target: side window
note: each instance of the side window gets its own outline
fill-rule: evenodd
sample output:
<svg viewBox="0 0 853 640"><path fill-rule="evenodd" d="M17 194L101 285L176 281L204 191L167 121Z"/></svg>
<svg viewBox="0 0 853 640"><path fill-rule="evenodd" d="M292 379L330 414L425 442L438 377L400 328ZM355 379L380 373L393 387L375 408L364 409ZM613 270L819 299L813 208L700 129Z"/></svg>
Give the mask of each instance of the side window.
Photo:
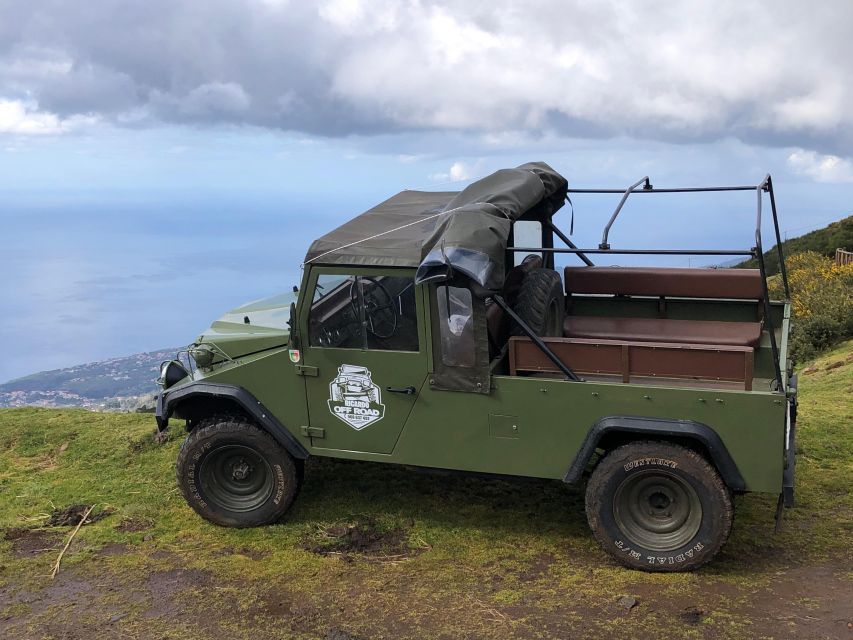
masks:
<svg viewBox="0 0 853 640"><path fill-rule="evenodd" d="M309 316L309 346L378 350L419 351L417 314L414 282L412 277L327 275L323 274L318 279Z"/></svg>
<svg viewBox="0 0 853 640"><path fill-rule="evenodd" d="M441 359L445 365L453 367L473 367L475 363L475 350L472 295L469 289L449 286L439 286L436 291L438 307L441 345Z"/></svg>
<svg viewBox="0 0 853 640"><path fill-rule="evenodd" d="M360 307L358 292L356 287L357 281L356 276L320 274L314 292L309 318L309 346L348 348L362 348L364 343L361 323L359 315Z"/></svg>
<svg viewBox="0 0 853 640"><path fill-rule="evenodd" d="M542 227L540 222L532 220L516 221L513 226L513 246L520 247L538 248L542 246ZM522 262L527 255L538 255L542 257L542 253L532 253L514 252L514 263L516 267Z"/></svg>

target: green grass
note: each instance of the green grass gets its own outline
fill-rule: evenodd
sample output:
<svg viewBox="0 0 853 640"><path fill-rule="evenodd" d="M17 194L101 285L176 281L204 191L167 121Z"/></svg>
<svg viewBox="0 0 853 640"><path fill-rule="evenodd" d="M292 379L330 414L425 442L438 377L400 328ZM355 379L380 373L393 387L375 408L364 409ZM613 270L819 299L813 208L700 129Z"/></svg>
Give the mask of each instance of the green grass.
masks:
<svg viewBox="0 0 853 640"><path fill-rule="evenodd" d="M644 574L617 567L597 546L586 528L581 490L550 482L485 480L451 474L431 475L376 464L310 460L305 485L286 521L274 526L247 530L220 529L201 520L189 509L176 489L173 466L180 441L155 446L151 415L93 413L80 410L13 409L0 411L0 529L38 526L54 508L81 502L114 511L109 516L80 530L54 582L48 576L59 549L22 555L0 534L0 629L25 637L62 637L62 629L72 627L96 637L105 630L130 638L293 637L318 638L335 628L366 638L401 637L622 637L640 633L671 637L774 637L830 608L829 592L853 599L853 432L853 342L848 342L807 366L801 374L797 506L787 511L781 533L773 535L774 496L740 496L732 539L715 562L695 574ZM326 527L356 519L373 520L381 530L404 532L403 555L318 555L306 542ZM628 614L614 604L621 595L633 595L641 603ZM139 531L121 531L121 523L130 520L151 525ZM699 621L686 621L682 616L692 606L703 611ZM65 538L70 528L56 529Z"/></svg>

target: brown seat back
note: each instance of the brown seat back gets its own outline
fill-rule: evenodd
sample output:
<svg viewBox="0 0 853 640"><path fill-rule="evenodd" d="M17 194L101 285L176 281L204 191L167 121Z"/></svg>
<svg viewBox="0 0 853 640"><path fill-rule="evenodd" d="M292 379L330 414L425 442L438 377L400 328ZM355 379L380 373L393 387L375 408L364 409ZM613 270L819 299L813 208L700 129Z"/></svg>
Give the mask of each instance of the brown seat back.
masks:
<svg viewBox="0 0 853 640"><path fill-rule="evenodd" d="M616 267L587 266L583 267L566 267L564 275L566 294L600 294L718 299L725 298L734 299L759 300L763 298L763 289L759 269L670 268Z"/></svg>

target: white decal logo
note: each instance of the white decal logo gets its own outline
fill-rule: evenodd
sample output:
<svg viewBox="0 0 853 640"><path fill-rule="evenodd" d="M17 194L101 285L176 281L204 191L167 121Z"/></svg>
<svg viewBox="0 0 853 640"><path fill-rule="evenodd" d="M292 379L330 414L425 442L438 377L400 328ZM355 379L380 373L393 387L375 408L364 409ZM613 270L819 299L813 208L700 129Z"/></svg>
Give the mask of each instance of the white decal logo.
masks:
<svg viewBox="0 0 853 640"><path fill-rule="evenodd" d="M381 403L381 389L371 380L371 373L366 367L344 364L339 367L338 376L333 379L329 385L330 395L328 402L329 409L332 414L356 430L361 430L384 417L385 405Z"/></svg>

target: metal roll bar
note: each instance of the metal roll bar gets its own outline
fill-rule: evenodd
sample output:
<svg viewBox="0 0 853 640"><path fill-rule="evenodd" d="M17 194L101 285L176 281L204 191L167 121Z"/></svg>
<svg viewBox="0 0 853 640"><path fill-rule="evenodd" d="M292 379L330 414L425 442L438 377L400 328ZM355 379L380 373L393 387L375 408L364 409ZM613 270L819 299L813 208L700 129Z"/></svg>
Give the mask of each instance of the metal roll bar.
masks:
<svg viewBox="0 0 853 640"><path fill-rule="evenodd" d="M771 177L768 173L759 185L745 186L655 188L651 185L649 177L645 176L626 189L568 189L566 193L587 194L622 194L622 198L605 226L600 244L597 249L582 249L573 244L550 220L547 224L569 248L555 248L507 247L510 252L534 252L575 254L589 266L594 265L585 254L644 255L706 255L729 256L751 256L757 261L762 281L763 303L766 326L769 334L776 378L779 389L783 386L779 349L776 339L771 310L761 230L762 220L762 204L764 192L769 195L779 267L786 302L790 300L790 290L783 252L773 185ZM755 246L748 250L706 249L683 249L667 250L645 249L612 249L608 241L609 232L629 196L635 193L677 193L732 192L755 191L757 196ZM636 189L642 184L642 189Z"/></svg>

